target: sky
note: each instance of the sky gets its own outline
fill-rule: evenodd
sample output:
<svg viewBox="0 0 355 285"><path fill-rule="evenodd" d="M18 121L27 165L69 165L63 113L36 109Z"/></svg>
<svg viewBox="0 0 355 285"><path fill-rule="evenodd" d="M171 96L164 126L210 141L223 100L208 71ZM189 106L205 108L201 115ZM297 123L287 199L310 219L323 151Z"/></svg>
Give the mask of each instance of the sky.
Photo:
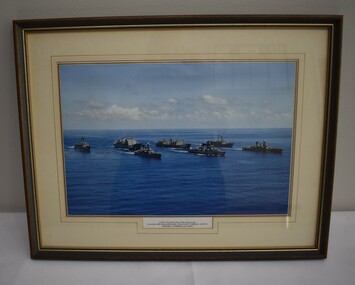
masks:
<svg viewBox="0 0 355 285"><path fill-rule="evenodd" d="M201 63L130 63L108 64L64 64L59 67L62 116L63 129L134 129L225 128L291 128L293 119L293 105L295 89L295 74L296 64L292 62L205 62Z"/></svg>

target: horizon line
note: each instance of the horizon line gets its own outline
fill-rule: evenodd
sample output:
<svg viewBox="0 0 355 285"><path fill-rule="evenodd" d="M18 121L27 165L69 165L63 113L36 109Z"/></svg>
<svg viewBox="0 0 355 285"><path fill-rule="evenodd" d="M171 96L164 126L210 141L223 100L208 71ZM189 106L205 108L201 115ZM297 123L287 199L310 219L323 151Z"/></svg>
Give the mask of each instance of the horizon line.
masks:
<svg viewBox="0 0 355 285"><path fill-rule="evenodd" d="M137 130L223 130L244 129L292 129L292 127L236 127L234 128L115 128L105 128L83 129L79 128L71 129L61 129L64 131L107 131L124 130L128 130L132 131Z"/></svg>

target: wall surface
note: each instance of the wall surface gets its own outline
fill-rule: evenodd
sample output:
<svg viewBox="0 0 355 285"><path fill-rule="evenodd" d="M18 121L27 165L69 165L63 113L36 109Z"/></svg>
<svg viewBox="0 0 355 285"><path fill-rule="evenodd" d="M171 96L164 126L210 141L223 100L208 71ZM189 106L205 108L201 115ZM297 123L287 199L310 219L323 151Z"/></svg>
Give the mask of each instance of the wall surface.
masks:
<svg viewBox="0 0 355 285"><path fill-rule="evenodd" d="M16 92L15 72L12 37L12 19L58 18L77 17L145 15L221 14L340 14L344 15L342 74L340 97L334 189L333 210L355 210L355 152L353 147L355 140L355 82L354 78L355 70L355 39L354 35L355 25L355 1L339 0L200 0L104 0L99 1L89 0L65 0L57 1L35 0L0 0L0 127L0 211L25 211L22 168Z"/></svg>

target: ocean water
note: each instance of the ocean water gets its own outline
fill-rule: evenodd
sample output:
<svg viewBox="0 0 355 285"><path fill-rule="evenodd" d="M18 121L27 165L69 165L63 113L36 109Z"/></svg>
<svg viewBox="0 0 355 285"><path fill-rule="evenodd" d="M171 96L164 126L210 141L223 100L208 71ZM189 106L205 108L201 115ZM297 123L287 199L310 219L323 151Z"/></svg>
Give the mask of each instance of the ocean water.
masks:
<svg viewBox="0 0 355 285"><path fill-rule="evenodd" d="M223 130L222 134L227 141L234 143L233 148L225 148L225 157L210 157L195 155L182 150L155 147L155 141L164 138L180 138L194 147L210 139L215 139L221 130L207 129L188 129L184 130L76 130L64 131L64 145L66 176L68 215L75 215L186 215L230 215L287 214L288 206L292 129L231 129ZM114 148L113 140L130 135L142 143L149 143L152 148L162 154L161 160L145 158ZM247 152L240 148L264 139L270 146L283 148L283 154ZM79 141L82 135L91 146L91 153L83 153L74 149L73 145Z"/></svg>

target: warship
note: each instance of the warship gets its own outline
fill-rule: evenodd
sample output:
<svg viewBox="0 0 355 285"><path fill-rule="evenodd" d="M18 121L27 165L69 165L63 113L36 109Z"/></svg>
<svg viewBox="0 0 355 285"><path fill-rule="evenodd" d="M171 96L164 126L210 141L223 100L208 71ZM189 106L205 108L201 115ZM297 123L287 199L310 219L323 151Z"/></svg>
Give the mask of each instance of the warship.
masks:
<svg viewBox="0 0 355 285"><path fill-rule="evenodd" d="M80 142L74 145L74 149L78 150L82 152L90 152L90 150L91 146L87 143L84 137L82 135Z"/></svg>
<svg viewBox="0 0 355 285"><path fill-rule="evenodd" d="M142 145L141 143L137 142L134 138L130 137L124 137L120 139L117 139L114 143L114 147L117 148L118 148L131 151L135 151L141 149Z"/></svg>
<svg viewBox="0 0 355 285"><path fill-rule="evenodd" d="M205 145L209 145L213 147L227 148L231 148L233 147L233 143L227 142L219 133L217 140L210 140L206 141Z"/></svg>
<svg viewBox="0 0 355 285"><path fill-rule="evenodd" d="M163 139L156 142L156 146L159 147L164 147L171 148L182 149L186 150L190 148L191 144L188 144L184 143L184 141L180 139L167 139L163 138Z"/></svg>
<svg viewBox="0 0 355 285"><path fill-rule="evenodd" d="M270 146L263 140L263 142L256 142L255 145L254 145L243 147L242 148L243 151L263 152L264 153L282 153L283 149L281 148L274 148Z"/></svg>
<svg viewBox="0 0 355 285"><path fill-rule="evenodd" d="M193 154L209 156L210 157L223 157L225 156L225 152L221 151L210 145L202 144L202 145L196 148L189 149L188 152Z"/></svg>
<svg viewBox="0 0 355 285"><path fill-rule="evenodd" d="M150 148L149 144L145 145L147 146L143 146L138 150L134 151L134 155L136 155L148 158L161 159L161 154L157 152L156 152Z"/></svg>

